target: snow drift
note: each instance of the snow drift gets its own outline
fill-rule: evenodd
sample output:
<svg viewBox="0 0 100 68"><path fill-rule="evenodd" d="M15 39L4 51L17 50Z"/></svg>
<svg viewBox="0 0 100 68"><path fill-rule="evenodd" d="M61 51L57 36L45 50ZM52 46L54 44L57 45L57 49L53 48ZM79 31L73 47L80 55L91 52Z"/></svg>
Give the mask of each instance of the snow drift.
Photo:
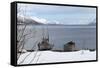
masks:
<svg viewBox="0 0 100 68"><path fill-rule="evenodd" d="M39 51L31 52L27 52L21 55L18 61L18 64L32 64L45 63L49 63L62 62L77 61L81 61L92 60L96 60L96 51L91 52L88 50L79 50L81 51L69 52L60 52L46 51Z"/></svg>

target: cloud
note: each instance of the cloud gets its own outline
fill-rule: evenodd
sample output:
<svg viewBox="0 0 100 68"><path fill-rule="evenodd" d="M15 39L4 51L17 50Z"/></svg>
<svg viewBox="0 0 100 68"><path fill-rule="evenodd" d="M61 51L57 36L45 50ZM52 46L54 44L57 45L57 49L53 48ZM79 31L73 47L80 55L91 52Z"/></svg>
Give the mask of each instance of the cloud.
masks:
<svg viewBox="0 0 100 68"><path fill-rule="evenodd" d="M63 6L59 6L45 5L41 5L37 4L39 5L35 4L19 4L18 7L21 7L22 12L19 13L19 15L23 15L31 17L37 21L45 24L74 24L72 25L77 24L88 24L92 20L96 18L96 8L91 8L77 7L65 6L61 7Z"/></svg>

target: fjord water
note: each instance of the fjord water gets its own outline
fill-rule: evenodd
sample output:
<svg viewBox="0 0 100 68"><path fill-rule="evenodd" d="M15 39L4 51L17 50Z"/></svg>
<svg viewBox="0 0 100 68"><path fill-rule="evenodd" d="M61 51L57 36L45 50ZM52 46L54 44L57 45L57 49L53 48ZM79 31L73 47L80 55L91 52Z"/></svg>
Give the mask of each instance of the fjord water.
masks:
<svg viewBox="0 0 100 68"><path fill-rule="evenodd" d="M71 41L75 42L76 48L81 49L88 49L86 48L91 49L95 49L96 47L96 28L93 26L62 26L59 28L50 28L49 31L50 36L51 34L51 39L50 37L51 40L49 40L55 44L55 48L62 48L63 50L63 45Z"/></svg>
<svg viewBox="0 0 100 68"><path fill-rule="evenodd" d="M50 44L54 44L54 45L53 49L62 50L63 50L64 44L65 44L71 41L75 42L76 48L81 49L87 49L85 48L92 49L96 49L96 26L92 26L84 25L85 26L79 25L71 25L73 26L69 25L70 26L66 25L60 25L62 26L58 25L27 25L26 29L24 33L26 34L29 33L29 35L25 37L27 38L30 37L33 37L29 39L26 41L25 47L24 45L25 49L30 49L34 46L36 45L37 48L37 44L42 41L43 36L44 37L48 37L49 35L49 42ZM30 35L29 31L30 32L32 33ZM20 27L22 27L21 25Z"/></svg>

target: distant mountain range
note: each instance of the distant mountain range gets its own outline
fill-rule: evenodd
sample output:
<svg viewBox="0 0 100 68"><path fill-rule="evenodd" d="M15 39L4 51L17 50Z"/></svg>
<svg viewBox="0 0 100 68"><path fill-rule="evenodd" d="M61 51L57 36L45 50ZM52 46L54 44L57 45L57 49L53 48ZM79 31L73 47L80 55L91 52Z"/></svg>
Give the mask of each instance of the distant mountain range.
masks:
<svg viewBox="0 0 100 68"><path fill-rule="evenodd" d="M88 24L88 25L92 26L96 26L96 19L93 20L93 21Z"/></svg>
<svg viewBox="0 0 100 68"><path fill-rule="evenodd" d="M43 22L40 22L40 19L36 19L36 18L30 18L30 17L19 16L17 17L17 24L34 24L34 25L44 25L44 24L46 25L52 25L53 26L53 25L65 25L65 24L57 24L57 23L47 23L47 24L43 23ZM93 22L90 22L89 24L84 24L84 25L81 25L81 24L77 26L84 26L84 25L88 25L88 26L95 26L96 24L95 20ZM68 26L74 26L74 25L68 25ZM38 20L39 20L39 21ZM67 25L67 24L66 24Z"/></svg>

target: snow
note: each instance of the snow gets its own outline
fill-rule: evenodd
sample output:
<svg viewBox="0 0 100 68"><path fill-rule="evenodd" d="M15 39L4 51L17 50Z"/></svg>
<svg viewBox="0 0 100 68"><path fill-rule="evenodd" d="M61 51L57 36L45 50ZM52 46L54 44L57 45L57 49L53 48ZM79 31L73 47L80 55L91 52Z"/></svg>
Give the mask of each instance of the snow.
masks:
<svg viewBox="0 0 100 68"><path fill-rule="evenodd" d="M33 16L35 17L32 17L30 18L36 21L44 24L48 24L48 21L44 18L40 18Z"/></svg>
<svg viewBox="0 0 100 68"><path fill-rule="evenodd" d="M18 61L18 64L31 64L44 63L49 63L62 62L76 61L81 61L92 60L96 60L96 51L91 52L88 50L79 50L81 51L69 52L61 52L47 51L39 51L31 52L27 52L21 55ZM27 56L28 54L29 56L25 58L25 56ZM22 60L25 59L24 61Z"/></svg>
<svg viewBox="0 0 100 68"><path fill-rule="evenodd" d="M18 15L18 19L22 19L20 20L26 19L31 21L32 20L33 20L40 23L44 24L48 24L48 21L44 18L40 18L33 16L32 17L28 16Z"/></svg>

